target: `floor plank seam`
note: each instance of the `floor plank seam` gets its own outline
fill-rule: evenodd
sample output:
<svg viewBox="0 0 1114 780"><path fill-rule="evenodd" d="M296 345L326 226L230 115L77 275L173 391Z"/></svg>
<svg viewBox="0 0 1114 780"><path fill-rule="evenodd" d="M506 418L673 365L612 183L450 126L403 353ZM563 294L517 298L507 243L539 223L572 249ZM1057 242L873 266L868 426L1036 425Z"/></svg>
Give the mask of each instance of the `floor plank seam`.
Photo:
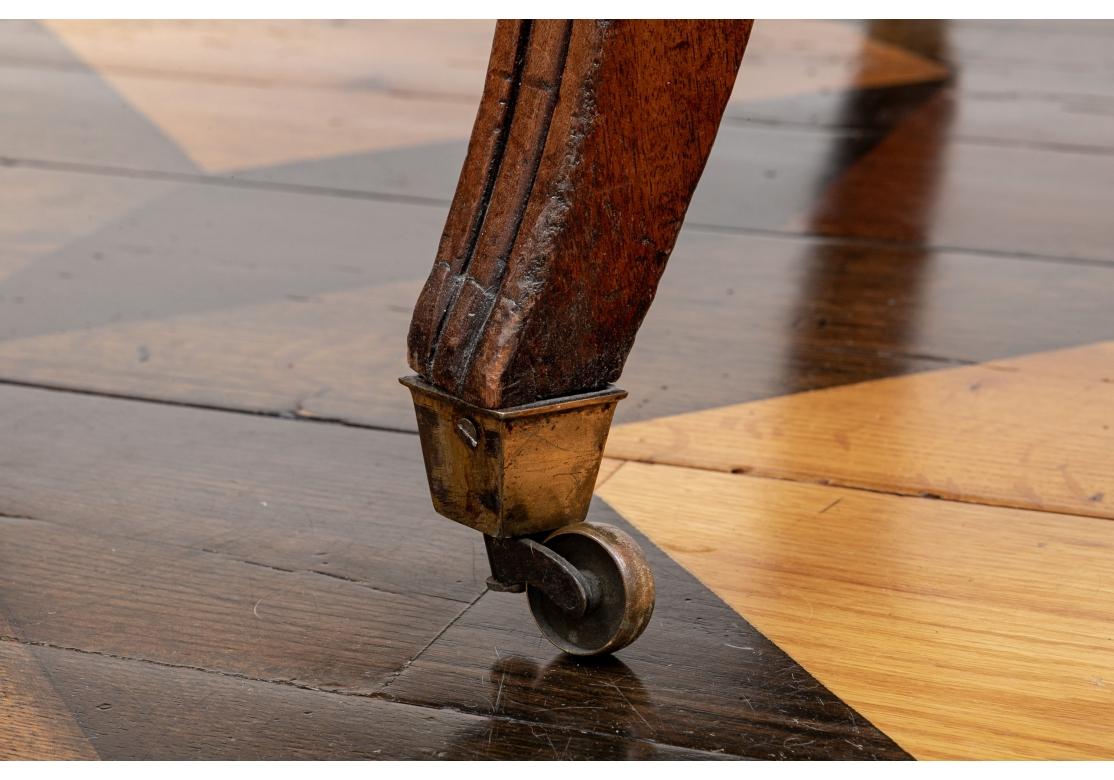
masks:
<svg viewBox="0 0 1114 780"><path fill-rule="evenodd" d="M1114 156L1114 147L1085 144L1061 143L1045 141L1030 141L969 134L958 134L950 137L959 145L998 148L1042 151L1093 156ZM879 128L866 125L834 124L816 124L758 117L736 116L724 116L724 123L739 128L758 126L779 129L783 128L828 135L838 134L863 135L887 132L889 128Z"/></svg>
<svg viewBox="0 0 1114 780"><path fill-rule="evenodd" d="M310 568L294 569L246 559L224 552L205 547L167 542L157 538L145 537L141 538L94 529L83 528L81 531L105 540L117 539L155 546L161 548L203 553L217 557L228 562L237 563L289 574L305 574L324 577L350 583L369 591L403 597L412 597L417 596L467 605L474 603L464 599L416 590L398 591L373 585L368 581L333 573ZM50 525L61 530L73 530L72 526L57 521L20 514L11 514L0 510L0 519L23 520Z"/></svg>
<svg viewBox="0 0 1114 780"><path fill-rule="evenodd" d="M384 695L384 689L367 693L358 693L317 687L279 678L259 678L237 673L183 664L178 664L140 657L115 654L40 641L23 639L12 635L0 634L0 642L8 642L27 647L37 647L110 659L118 661L147 664L163 668L190 671L248 682L286 686L313 693L384 702L426 710L450 712L462 715L486 718L531 727L555 725L505 715L447 706L438 706L411 701L398 697ZM744 757L719 751L710 751L678 744L661 742L642 738L628 737L630 741L639 742L660 747L675 748L708 755L730 755L734 757ZM590 736L605 738L616 738L614 733L582 729L571 726L557 727Z"/></svg>
<svg viewBox="0 0 1114 780"><path fill-rule="evenodd" d="M625 465L626 461L623 461L602 479L597 479L594 490L598 490L601 486L605 484L619 472Z"/></svg>
<svg viewBox="0 0 1114 780"><path fill-rule="evenodd" d="M8 642L28 647L40 647L55 650L72 652L116 660L146 664L164 668L185 670L225 677L250 682L264 683L287 686L309 691L365 698L374 698L374 694L349 693L324 689L280 678L258 678L240 673L169 662L137 656L132 656L57 644L45 641L25 639L14 635L0 634L0 642Z"/></svg>
<svg viewBox="0 0 1114 780"><path fill-rule="evenodd" d="M126 77L182 83L284 90L290 88L299 91L313 91L337 94L348 94L354 90L342 83L291 78L284 74L281 78L267 78L228 73L216 74L129 66L98 64L94 69L82 62L74 64L41 60L0 58L0 68L12 68L83 74L89 76L118 75ZM430 102L455 103L474 107L478 99L478 94L459 92L382 87L362 83L358 89L359 94L372 94L404 100L417 100Z"/></svg>
<svg viewBox="0 0 1114 780"><path fill-rule="evenodd" d="M240 178L237 174L250 173L251 169L220 175L163 171L97 164L45 160L33 158L19 158L0 155L0 168L17 168L157 181L164 181L185 184L208 185L239 189L254 190L393 203L424 207L446 208L451 202L447 199L425 196L313 185Z"/></svg>
<svg viewBox="0 0 1114 780"><path fill-rule="evenodd" d="M812 231L794 231L765 228L725 225L685 221L684 230L724 235L742 235L794 241L808 240L824 245L835 245L873 249L898 249L921 254L928 252L1029 261L1092 267L1114 268L1114 258L1094 258L1047 254L1017 250L1001 250L943 244L935 244L889 239L817 233Z"/></svg>
<svg viewBox="0 0 1114 780"><path fill-rule="evenodd" d="M13 514L0 510L0 519L19 520L34 522L49 522L23 514Z"/></svg>
<svg viewBox="0 0 1114 780"><path fill-rule="evenodd" d="M443 209L450 205L450 199L415 195L266 181L240 178L234 173L223 175L179 173L94 164L15 157L0 155L0 168L19 168L215 186L252 190L270 191L431 207ZM1016 250L999 250L942 244L921 243L898 240L824 234L810 231L794 231L686 221L685 228L690 231L720 234L816 241L825 244L903 249L911 251L961 254L1094 267L1114 267L1114 258L1099 258L1062 256ZM238 173L251 173L251 168Z"/></svg>
<svg viewBox="0 0 1114 780"><path fill-rule="evenodd" d="M414 436L417 431L355 422L339 418L296 415L286 412L220 406L175 400L113 393L102 391L0 378L0 387L5 385L49 392L55 392L232 414L239 414L279 420L322 424ZM606 457L627 462L695 469L704 471L779 480L804 484L814 484L904 498L932 499L972 505L997 507L1102 519L1108 519L1101 516L1066 509L1050 510L1014 503L959 499L930 493L903 492L829 480L798 477L772 471L766 472L757 467L722 469L673 461L626 457L621 455L605 452ZM992 362L980 365L993 369ZM314 572L328 577L325 572Z"/></svg>
<svg viewBox="0 0 1114 780"><path fill-rule="evenodd" d="M0 377L0 386L7 386L109 399L224 413L244 415L288 421L330 425L398 434L417 435L417 429L412 429L358 422L338 417L328 417L297 412L297 401L292 410L271 410L246 407L224 406L214 404L123 393L64 385Z"/></svg>
<svg viewBox="0 0 1114 780"><path fill-rule="evenodd" d="M874 348L849 345L832 344L818 346L814 348L818 354L849 355L876 357L887 359L906 359L938 363L945 366L956 367L961 367L983 365L982 361L964 358L934 355L929 353L910 352L880 348ZM923 371L910 371L909 373L923 373Z"/></svg>
<svg viewBox="0 0 1114 780"><path fill-rule="evenodd" d="M285 573L316 575L352 584L373 592L405 597L419 596L447 601L457 604L468 604L472 603L460 598L456 598L417 590L398 591L372 585L368 581L335 573L310 568L298 569L290 569L261 562L239 558L230 554L205 548L196 548L183 545L165 545L184 549L197 550L205 553L217 555L229 561ZM144 540L148 543L164 545L165 543L154 541Z"/></svg>
<svg viewBox="0 0 1114 780"><path fill-rule="evenodd" d="M222 412L302 422L321 423L382 432L417 435L416 429L360 422L341 417L322 416L304 412L303 401L296 400L288 409L272 410L249 407L225 406L195 401L140 395L0 376L0 386L9 386L119 400L153 404L208 411ZM895 357L937 362L949 366L990 365L967 359L936 356L925 353L907 353L875 349L862 349L833 347L824 347L823 351L839 354L859 354L890 358Z"/></svg>
<svg viewBox="0 0 1114 780"><path fill-rule="evenodd" d="M413 656L405 662L394 672L390 676L379 689L378 693L384 696L387 689L414 663L470 610L487 592L486 586L478 595L465 605L463 609L455 616L428 642Z"/></svg>
<svg viewBox="0 0 1114 780"><path fill-rule="evenodd" d="M759 467L716 468L708 466L664 460L654 460L646 458L632 458L606 452L606 457L626 462L693 470L747 478L768 479L800 484L812 485L877 494L901 499L939 501L958 504L1017 510L1045 514L1052 514L1108 521L1111 517L1074 511L1069 508L1051 509L1029 506L1020 503L998 502L987 500L963 499L927 492L888 490L871 486L820 478L811 479L804 476L796 476L781 472L763 470Z"/></svg>

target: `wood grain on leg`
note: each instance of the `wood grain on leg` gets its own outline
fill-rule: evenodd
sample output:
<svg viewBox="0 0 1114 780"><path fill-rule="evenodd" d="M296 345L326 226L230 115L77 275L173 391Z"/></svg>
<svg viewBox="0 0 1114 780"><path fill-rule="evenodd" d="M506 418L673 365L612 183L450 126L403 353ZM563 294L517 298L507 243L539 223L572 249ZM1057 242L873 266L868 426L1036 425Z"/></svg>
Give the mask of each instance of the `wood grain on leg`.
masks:
<svg viewBox="0 0 1114 780"><path fill-rule="evenodd" d="M409 340L410 366L441 388L484 408L498 408L600 387L618 377L672 248L717 130L749 34L749 22L538 22L505 22L497 29L485 94L435 265L416 307Z"/></svg>

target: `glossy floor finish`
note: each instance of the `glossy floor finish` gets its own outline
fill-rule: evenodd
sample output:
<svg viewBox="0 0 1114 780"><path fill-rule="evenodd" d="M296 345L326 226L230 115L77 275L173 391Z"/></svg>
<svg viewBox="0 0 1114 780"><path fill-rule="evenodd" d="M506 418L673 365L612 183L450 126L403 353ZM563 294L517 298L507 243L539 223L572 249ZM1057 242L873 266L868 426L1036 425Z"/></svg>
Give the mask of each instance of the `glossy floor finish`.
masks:
<svg viewBox="0 0 1114 780"><path fill-rule="evenodd" d="M620 406L591 516L630 529L645 547L658 575L659 606L644 638L608 662L571 662L541 640L521 599L486 591L481 538L431 510L407 393L398 386L410 309L433 256L479 97L490 23L8 23L0 24L0 623L0 757L771 758L1114 757L1114 642L1110 601L1114 539L1114 29L1109 23L758 22L708 169L621 384L632 393Z"/></svg>

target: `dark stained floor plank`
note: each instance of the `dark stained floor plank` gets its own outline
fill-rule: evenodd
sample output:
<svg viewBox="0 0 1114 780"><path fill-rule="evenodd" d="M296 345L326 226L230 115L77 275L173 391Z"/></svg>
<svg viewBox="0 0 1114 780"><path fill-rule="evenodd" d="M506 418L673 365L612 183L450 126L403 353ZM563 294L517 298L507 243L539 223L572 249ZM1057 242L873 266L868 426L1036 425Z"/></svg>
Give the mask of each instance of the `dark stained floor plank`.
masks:
<svg viewBox="0 0 1114 780"><path fill-rule="evenodd" d="M1085 119L1065 122L1062 111L1044 110L1047 125L1089 126L1086 117L1097 117L1078 147L1051 139L1046 147L966 143L951 131L956 121L970 114L950 91L941 91L869 130L799 128L728 121L724 126L688 217L689 226L862 237L1004 253L1047 254L1113 262L1111 228L1097 216L1114 181L1114 154L1090 152L1108 128L1107 108L1075 104L1069 109ZM336 189L379 196L447 201L455 184L473 111L455 103L367 94L365 106L343 89L330 98L315 89L305 110L290 110L300 100L295 87L272 88L212 83L193 101L183 100L180 83L135 75L116 76L112 86L100 74L75 69L48 71L29 80L26 68L0 69L0 90L6 110L0 156L16 161L45 161L230 177L240 182ZM816 204L834 200L829 188L836 182L847 191L836 200L859 208L858 212L817 213ZM870 124L870 100L844 105L844 125ZM879 196L879 176L908 190L898 198ZM259 112L277 112L261 134ZM335 113L340 129L319 125ZM134 82L131 100L122 99L120 90ZM1015 186L1024 181L1046 181L1047 187ZM973 134L984 139L991 130L984 126ZM1006 111L999 121L1016 127ZM899 126L880 143L895 121Z"/></svg>
<svg viewBox="0 0 1114 780"><path fill-rule="evenodd" d="M531 717L555 726L576 726L753 758L770 759L831 758L863 759L904 758L908 756L862 717L842 703L598 498L588 519L617 525L638 537L654 569L658 597L653 621L638 642L609 660L586 661L564 657L537 634L524 599L488 592L385 690L396 700L433 705L440 703L473 712L494 712L516 718Z"/></svg>
<svg viewBox="0 0 1114 780"><path fill-rule="evenodd" d="M1059 147L1110 154L1114 149L1114 92L1110 87L1114 68L1101 27L1085 21L1060 25L1041 23L1008 24L964 21L884 20L853 23L790 21L762 23L752 37L748 70L742 76L726 116L734 122L868 130L887 126L931 92L940 91L950 105L948 135L951 142ZM779 79L791 88L770 88ZM833 82L832 73L844 74L842 82ZM855 45L853 35L867 36Z"/></svg>
<svg viewBox="0 0 1114 780"><path fill-rule="evenodd" d="M689 228L696 226L806 233L922 244L934 247L1066 257L1111 262L1114 228L1096 216L1106 205L1114 180L1114 156L1039 148L1022 148L946 142L950 108L948 102L938 95L910 113L882 140L873 145L857 131L839 131L829 135L791 127L723 127L688 215ZM1024 186L1024 182L1041 182L1041 186Z"/></svg>
<svg viewBox="0 0 1114 780"><path fill-rule="evenodd" d="M633 739L493 717L404 705L360 696L336 694L46 647L31 647L0 641L0 668L6 668L15 654L29 649L49 674L99 758L114 760L145 760L446 759L626 759L708 760L721 756Z"/></svg>
<svg viewBox="0 0 1114 780"><path fill-rule="evenodd" d="M305 582L340 587L355 598L375 599L377 591L428 597L450 618L484 589L486 559L480 535L438 517L430 506L418 441L412 435L312 424L3 386L0 395L0 514L49 521L43 528L32 525L26 532L90 534L112 549L115 540L156 546L133 551L138 557L165 555L182 567L193 557L216 570L241 573L249 585L258 577L302 583L301 574L314 572ZM120 571L120 576L158 577L158 571ZM297 570L297 576L260 567Z"/></svg>
<svg viewBox="0 0 1114 780"><path fill-rule="evenodd" d="M1046 21L1040 20L997 20L993 21L957 20L946 25L947 56L957 63L963 74L962 84L967 88L987 91L993 89L1016 92L1058 92L1064 94L1114 94L1114 87L1108 77L1114 72L1114 62L1108 40L1114 32L1110 20Z"/></svg>
<svg viewBox="0 0 1114 780"><path fill-rule="evenodd" d="M5 194L4 216L0 217L0 236L21 250L24 261L0 278L0 339L8 340L140 320L161 319L250 305L420 277L442 221L441 208L323 197L288 192L250 191L59 172L0 169L0 188ZM81 212L87 207L102 220L66 220L65 208ZM36 257L29 256L37 247L46 250Z"/></svg>
<svg viewBox="0 0 1114 780"><path fill-rule="evenodd" d="M1114 95L1004 94L971 95L961 92L954 85L913 84L890 87L787 96L730 104L725 121L730 125L811 128L865 134L887 127L931 93L939 92L950 116L947 136L967 146L1033 147L1109 155L1114 153Z"/></svg>
<svg viewBox="0 0 1114 780"><path fill-rule="evenodd" d="M134 541L124 535L91 533L45 521L0 517L0 598L15 638L23 641L313 687L361 693L374 693L460 613L464 605L450 599L387 592L316 573L283 571L173 545Z"/></svg>
<svg viewBox="0 0 1114 780"><path fill-rule="evenodd" d="M484 561L475 555L479 535L431 515L414 436L10 387L0 389L0 434L8 445L0 456L0 599L12 640L346 693L377 694L432 707L456 706L460 672L442 682L429 677L447 658L463 660L470 688L459 707L483 715L475 696L488 694L493 647L546 664L557 654L536 632L522 598L484 596L472 611L461 601L481 595ZM651 551L661 584L656 628L625 656L641 688L629 694L662 711L660 728L629 732L634 739L748 756L798 755L897 756L901 753L658 551ZM541 706L535 717L508 699L503 716L611 734L619 721L658 722L640 708L592 712L581 722ZM579 701L599 697L591 673L577 667L564 671L560 687ZM677 714L703 717L706 729L675 728ZM708 673L714 673L719 696L707 700ZM601 505L596 518L624 523ZM387 582L399 591L368 587Z"/></svg>
<svg viewBox="0 0 1114 780"><path fill-rule="evenodd" d="M399 427L404 403L393 380L405 371L405 328L412 300L441 227L442 209L275 192L255 192L69 173L0 169L0 189L5 205L0 218L0 242L13 251L0 259L0 345L13 351L2 378L230 407L297 413L306 400L331 394L328 365L343 354L343 362L374 360L376 371L346 370L345 386L370 389L357 402L363 412L389 427ZM71 364L83 354L95 357L96 369ZM213 371L225 375L214 383Z"/></svg>
<svg viewBox="0 0 1114 780"><path fill-rule="evenodd" d="M1114 319L1110 315L1111 267L1058 263L836 241L808 241L684 233L620 382L632 396L617 408L617 422L621 423L873 379L990 360L1114 338Z"/></svg>
<svg viewBox="0 0 1114 780"><path fill-rule="evenodd" d="M688 226L795 233L807 232L898 241L923 241L931 246L1073 257L1114 262L1108 226L1093 217L1114 180L1114 156L1066 150L950 143L947 157L925 155L925 144L939 149L950 122L951 105L943 98L906 120L920 125L872 154L871 165L884 166L888 181L916 183L915 201L872 197L870 193L854 193L865 213L816 226L812 217L815 203L846 170L848 155L872 144L861 132L724 124L689 213ZM353 152L236 169L235 180L447 202L463 157L465 126L458 141L434 141L409 147ZM113 109L103 121L115 129L98 130L79 114L73 124L90 139L110 138L121 147L119 155L84 151L92 145L82 138L56 138L58 119L44 109L40 121L15 138L0 138L0 157L80 163L84 165L145 168L119 129L121 112ZM1038 180L1057 183L1049 188L1015 187L1014 182ZM53 154L56 147L83 151L78 157ZM865 180L873 187L878 175L856 174ZM66 105L62 95L45 105ZM27 122L26 110L15 114Z"/></svg>
<svg viewBox="0 0 1114 780"><path fill-rule="evenodd" d="M769 21L753 40L765 61L756 66L780 73L791 67L807 72L815 87L798 91L820 93L824 87L844 89L865 84L898 83L894 76L900 72L909 83L917 73L908 60L921 59L941 64L961 75L956 86L982 95L995 88L1012 94L1041 91L1065 94L1114 94L1110 82L1103 78L1114 71L1108 43L1112 29L1109 20L883 20L839 21L793 20ZM830 71L843 72L844 81L837 85L824 82ZM796 74L802 88L810 83Z"/></svg>
<svg viewBox="0 0 1114 780"><path fill-rule="evenodd" d="M444 215L436 208L272 192L255 192L59 172L0 170L11 207L0 216L0 240L13 249L0 293L0 379L255 411L330 418L395 429L414 430L409 398L394 379L406 371L403 346L411 309ZM880 244L684 231L621 382L633 395L617 409L620 422L1114 338L1114 321L1108 316L1111 267L948 252ZM104 226L66 218L76 205L81 214L103 215Z"/></svg>

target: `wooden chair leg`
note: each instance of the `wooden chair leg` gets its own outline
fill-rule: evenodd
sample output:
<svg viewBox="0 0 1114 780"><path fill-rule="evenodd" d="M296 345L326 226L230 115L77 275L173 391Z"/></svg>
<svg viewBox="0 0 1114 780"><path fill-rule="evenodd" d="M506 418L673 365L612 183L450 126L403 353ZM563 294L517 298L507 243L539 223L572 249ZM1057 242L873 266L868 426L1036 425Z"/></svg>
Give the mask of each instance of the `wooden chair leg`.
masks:
<svg viewBox="0 0 1114 780"><path fill-rule="evenodd" d="M666 264L715 137L750 33L750 21L505 21L497 25L483 98L432 272L417 302L408 339L408 362L421 378L412 381L434 502L439 511L499 539L521 539L584 519L617 395L605 389L618 378ZM632 540L617 529L584 530L558 532L547 545L585 565L619 570L582 576L556 563L548 582L518 574L493 581L502 590L530 586L532 606L544 633L569 652L607 652L635 639L652 606L652 582ZM525 548L503 543L490 548L494 573L517 571L508 561ZM591 608L572 616L548 603L580 604L587 597ZM590 629L610 608L609 625ZM609 599L626 598L616 612ZM514 434L530 428L540 436Z"/></svg>

